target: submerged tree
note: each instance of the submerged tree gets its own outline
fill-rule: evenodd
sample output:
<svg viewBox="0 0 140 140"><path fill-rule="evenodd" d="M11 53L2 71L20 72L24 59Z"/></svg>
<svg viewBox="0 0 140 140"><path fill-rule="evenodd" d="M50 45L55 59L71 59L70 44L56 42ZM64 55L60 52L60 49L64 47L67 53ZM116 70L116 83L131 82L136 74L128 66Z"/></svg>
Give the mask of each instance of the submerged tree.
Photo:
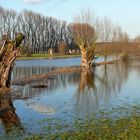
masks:
<svg viewBox="0 0 140 140"><path fill-rule="evenodd" d="M14 61L20 54L22 47L20 47L20 43L21 45L23 38L24 40L24 35L22 33L18 33L15 39L16 40L10 40L8 37L8 35L4 35L3 38L3 42L1 47L0 48L0 88L9 88L10 84L11 74L14 62Z"/></svg>
<svg viewBox="0 0 140 140"><path fill-rule="evenodd" d="M77 17L75 21L72 25L72 29L74 40L77 44L79 47L81 51L81 58L82 64L80 64L84 67L91 67L92 65L92 61L95 57L95 46L96 36L94 27L92 25L90 13L86 12L88 13L83 13L78 17Z"/></svg>

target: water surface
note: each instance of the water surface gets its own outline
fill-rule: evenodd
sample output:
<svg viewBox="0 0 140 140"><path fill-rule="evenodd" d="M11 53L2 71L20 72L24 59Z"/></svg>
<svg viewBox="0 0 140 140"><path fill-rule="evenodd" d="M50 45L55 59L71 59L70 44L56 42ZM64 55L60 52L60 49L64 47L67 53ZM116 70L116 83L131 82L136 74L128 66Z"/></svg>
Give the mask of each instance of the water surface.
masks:
<svg viewBox="0 0 140 140"><path fill-rule="evenodd" d="M16 128L21 129L28 135L32 134L49 133L44 128L49 125L53 126L53 124L48 122L41 123L44 119L52 119L54 123L56 119L65 121L70 124L73 121L79 118L86 118L92 116L94 112L97 114L103 107L108 111L111 107L118 106L122 106L125 104L132 105L140 99L140 88L139 84L140 74L140 62L135 60L135 61L124 62L120 62L115 64L103 66L99 66L91 71L84 71L67 74L61 74L47 81L45 80L42 82L47 82L48 86L47 88L33 88L30 84L23 86L19 86L13 85L12 88L23 98L19 99L14 98L10 97L2 97L1 102L5 103L8 109L10 107L12 114L11 118L7 124L5 119L2 119L7 111L1 112L0 119L0 136L7 135L13 128L13 124ZM13 79L18 79L24 77L28 77L37 74L46 73L52 70L60 67L71 66L75 66L80 65L80 58L71 58L67 59L40 60L22 61L17 61L14 68L12 76ZM100 59L96 61L102 61ZM55 122L53 127L55 128ZM65 129L70 129L66 127ZM7 125L11 123L11 125ZM55 129L53 130L55 133ZM30 97L26 98L23 97Z"/></svg>

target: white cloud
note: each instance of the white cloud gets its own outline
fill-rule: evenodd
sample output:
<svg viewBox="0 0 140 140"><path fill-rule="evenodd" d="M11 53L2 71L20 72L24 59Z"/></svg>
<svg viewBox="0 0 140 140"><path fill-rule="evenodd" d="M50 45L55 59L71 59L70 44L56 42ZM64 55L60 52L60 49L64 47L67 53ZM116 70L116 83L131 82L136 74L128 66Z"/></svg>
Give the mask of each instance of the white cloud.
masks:
<svg viewBox="0 0 140 140"><path fill-rule="evenodd" d="M37 4L43 2L47 2L52 1L54 0L22 0L26 3L31 4ZM68 0L66 0L56 0L59 2L64 2Z"/></svg>
<svg viewBox="0 0 140 140"><path fill-rule="evenodd" d="M25 3L29 3L34 4L39 3L43 0L24 0Z"/></svg>

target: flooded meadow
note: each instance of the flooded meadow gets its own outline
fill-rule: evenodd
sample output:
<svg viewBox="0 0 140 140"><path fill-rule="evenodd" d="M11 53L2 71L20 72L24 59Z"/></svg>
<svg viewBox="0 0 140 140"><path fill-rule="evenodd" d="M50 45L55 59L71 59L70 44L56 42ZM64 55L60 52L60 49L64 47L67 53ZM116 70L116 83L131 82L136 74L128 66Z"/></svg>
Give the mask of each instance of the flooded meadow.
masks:
<svg viewBox="0 0 140 140"><path fill-rule="evenodd" d="M3 102L3 106L1 106L0 119L0 139L16 139L14 138L21 139L32 136L37 135L41 137L43 135L52 136L58 134L66 133L65 136L69 132L81 132L86 129L86 130L90 129L91 130L94 128L100 137L104 131L100 131L99 125L100 126L105 123L106 127L111 128L112 122L116 121L119 119L129 118L133 113L137 118L140 114L140 102L139 104L140 96L140 88L139 84L140 74L140 62L136 60L125 62L121 61L114 64L97 66L90 71L86 70L83 70L71 73L62 73L52 77L48 79L44 79L40 82L46 83L47 86L44 88L35 88L32 84L18 85L12 85L12 93L9 95L1 95L0 102ZM66 59L36 60L20 61L16 61L14 69L12 75L12 79L20 79L24 77L29 77L33 75L47 73L58 68L65 67L76 66L80 66L80 58L68 58ZM102 58L98 58L97 61L102 61ZM93 126L93 117L94 119L94 127ZM123 128L122 131L126 131ZM103 127L105 129L104 133L107 130Z"/></svg>

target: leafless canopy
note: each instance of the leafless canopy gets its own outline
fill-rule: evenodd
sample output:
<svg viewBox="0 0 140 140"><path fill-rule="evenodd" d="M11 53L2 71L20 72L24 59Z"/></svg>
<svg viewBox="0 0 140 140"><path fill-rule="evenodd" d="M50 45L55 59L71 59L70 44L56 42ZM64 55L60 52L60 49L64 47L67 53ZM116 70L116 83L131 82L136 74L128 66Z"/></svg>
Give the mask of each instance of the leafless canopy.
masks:
<svg viewBox="0 0 140 140"><path fill-rule="evenodd" d="M79 45L80 49L82 49L82 47L90 47L94 45L95 39L95 32L94 28L90 25L85 23L73 23L72 27L74 39L77 44Z"/></svg>
<svg viewBox="0 0 140 140"><path fill-rule="evenodd" d="M93 47L96 40L96 34L94 24L94 20L93 13L90 11L89 10L85 11L83 9L79 15L74 18L74 21L72 25L72 29L74 40L79 46L80 48L81 49L86 46L87 47Z"/></svg>

